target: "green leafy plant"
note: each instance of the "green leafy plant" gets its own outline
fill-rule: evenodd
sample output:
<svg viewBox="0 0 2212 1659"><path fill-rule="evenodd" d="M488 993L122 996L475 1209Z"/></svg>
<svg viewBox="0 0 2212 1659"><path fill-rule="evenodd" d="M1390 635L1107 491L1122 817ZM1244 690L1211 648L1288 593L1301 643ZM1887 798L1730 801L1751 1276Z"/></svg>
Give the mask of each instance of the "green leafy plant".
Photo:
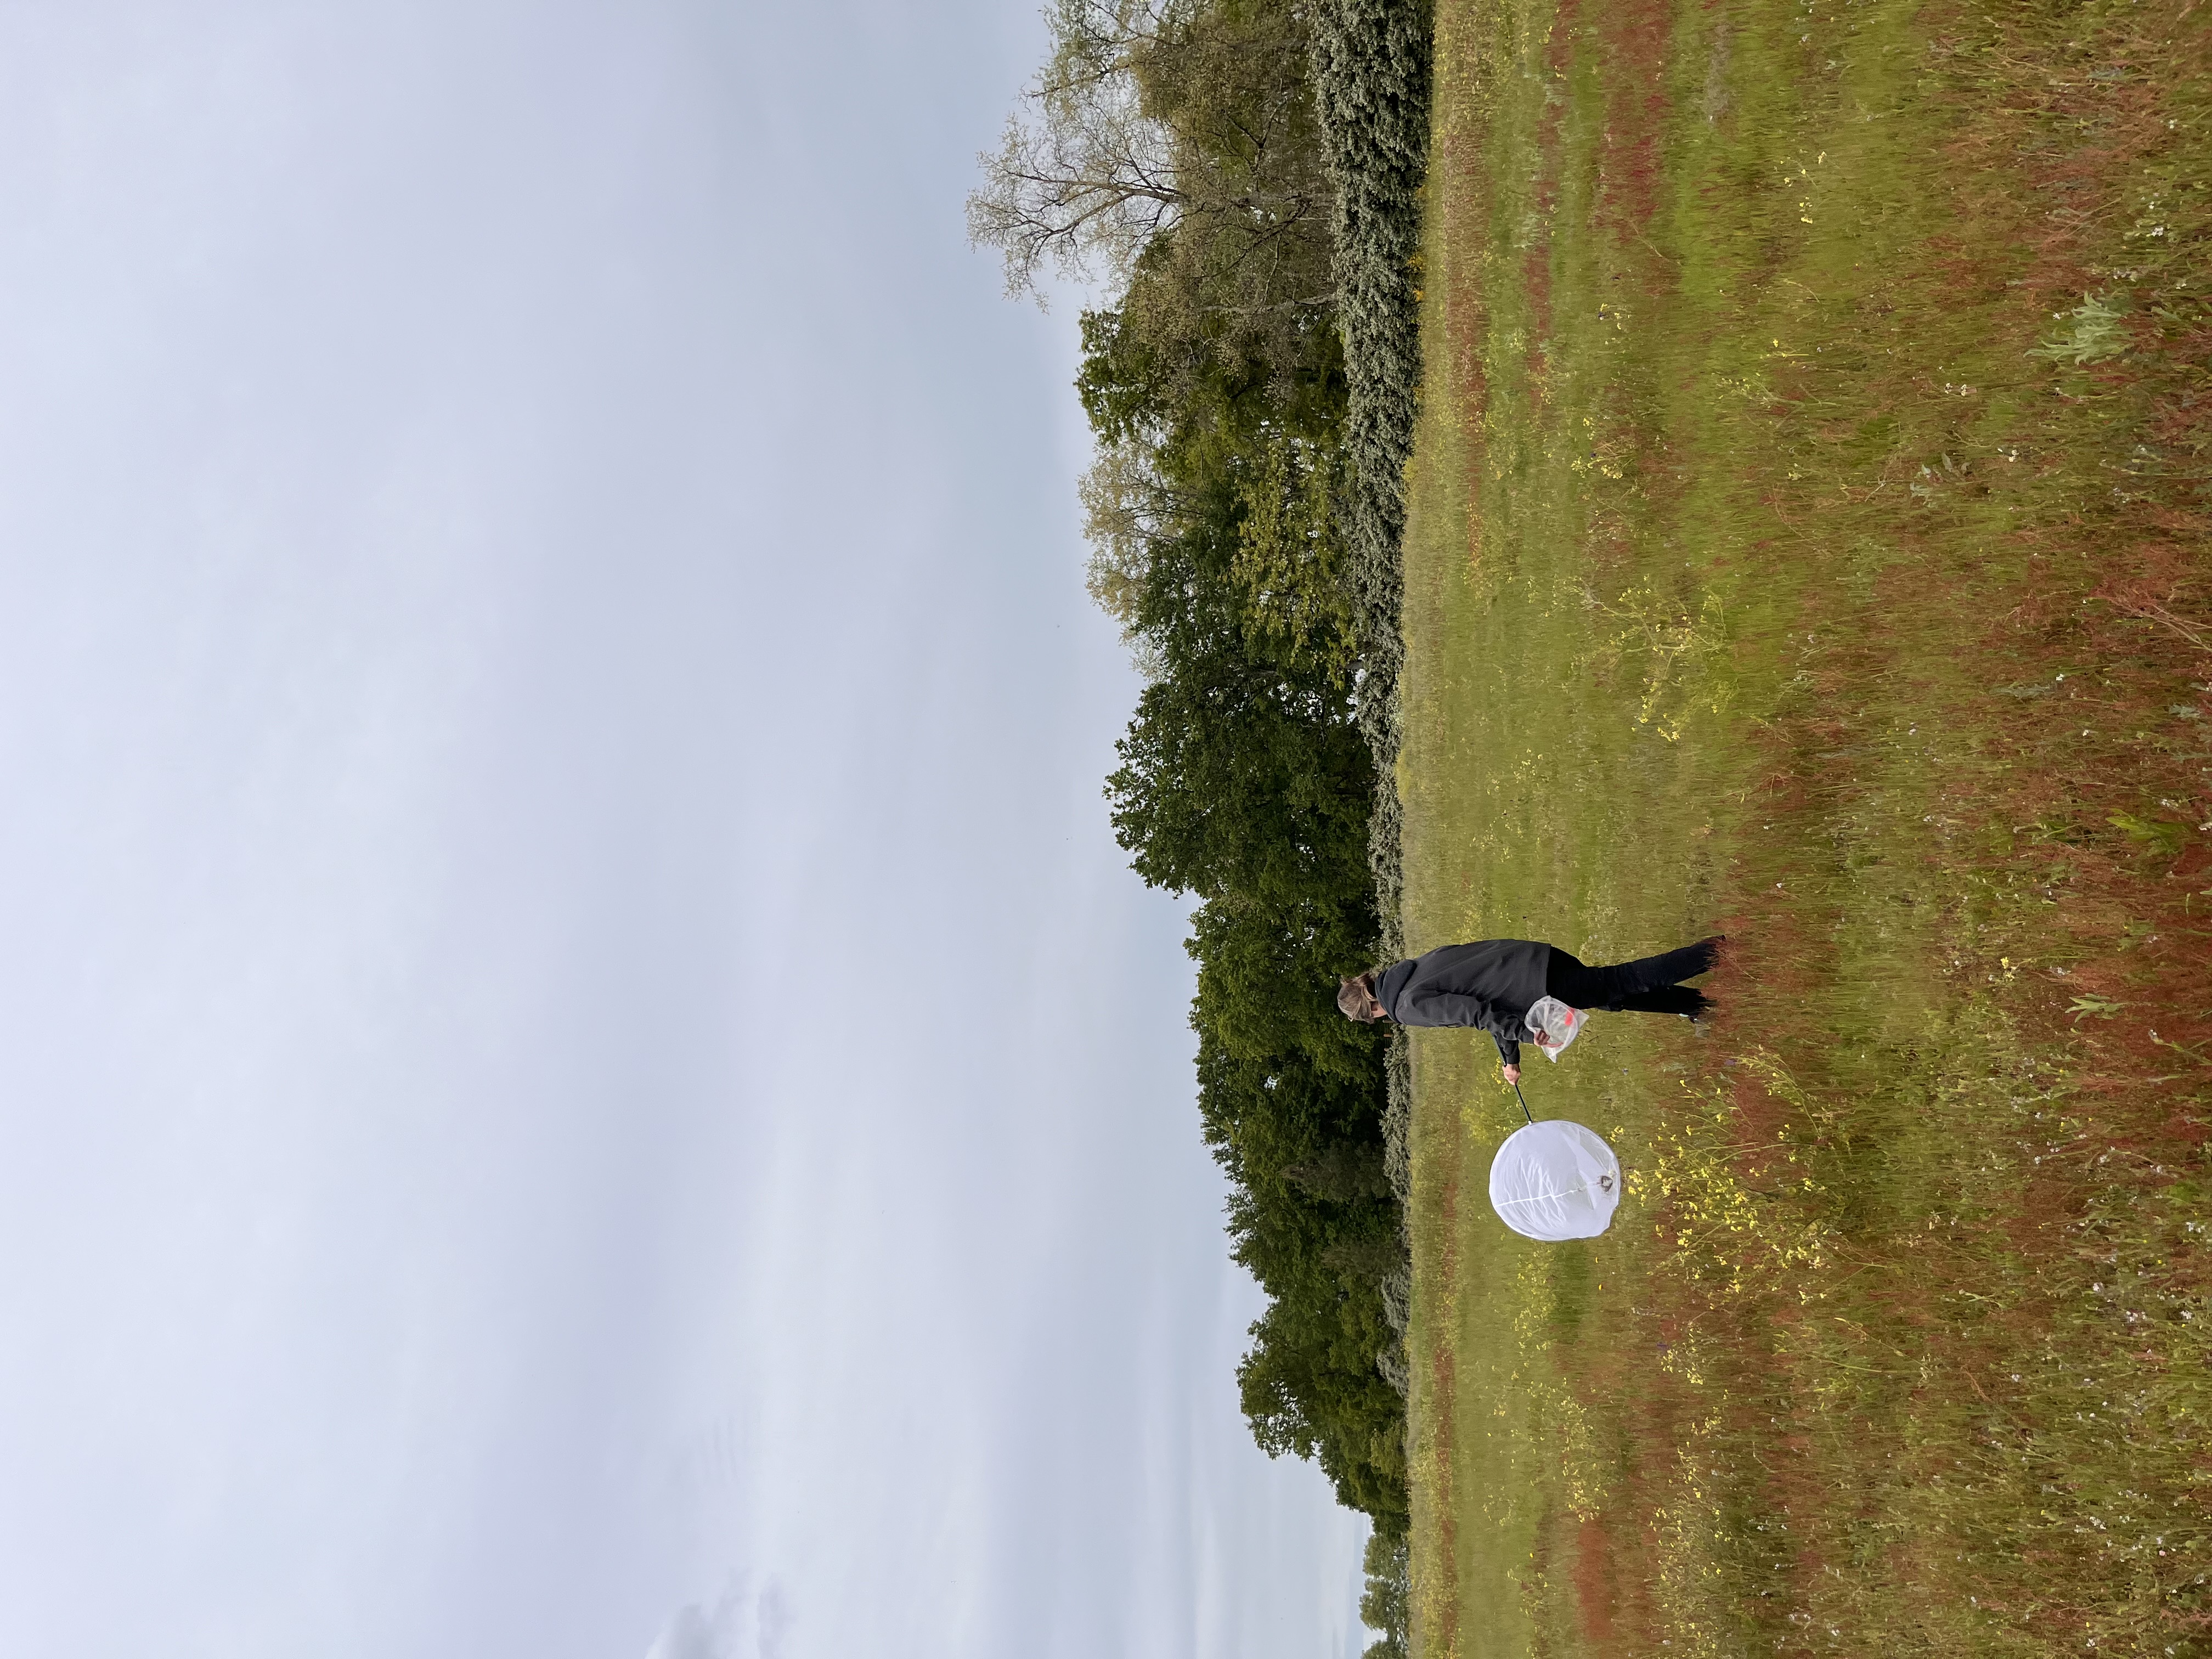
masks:
<svg viewBox="0 0 2212 1659"><path fill-rule="evenodd" d="M2084 295L2081 305L2059 317L2070 325L2029 350L2028 356L2078 368L2118 356L2128 349L2129 337L2124 324L2124 311L2107 302L2110 296Z"/></svg>
<svg viewBox="0 0 2212 1659"><path fill-rule="evenodd" d="M2186 825L2168 820L2147 820L2128 812L2110 815L2107 821L2121 830L2135 842L2168 859L2178 857L2185 846L2188 832Z"/></svg>

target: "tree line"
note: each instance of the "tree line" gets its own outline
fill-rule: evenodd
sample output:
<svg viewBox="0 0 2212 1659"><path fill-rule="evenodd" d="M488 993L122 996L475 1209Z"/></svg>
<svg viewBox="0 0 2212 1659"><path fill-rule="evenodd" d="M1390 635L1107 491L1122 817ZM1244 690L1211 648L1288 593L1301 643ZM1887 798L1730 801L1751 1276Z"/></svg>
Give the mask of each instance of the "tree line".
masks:
<svg viewBox="0 0 2212 1659"><path fill-rule="evenodd" d="M1091 280L1110 301L1083 316L1079 393L1097 441L1084 486L1091 594L1120 623L1146 680L1107 787L1115 835L1146 883L1191 897L1200 1128L1229 1178L1231 1248L1268 1297L1237 1374L1243 1410L1262 1449L1315 1459L1346 1504L1373 1517L1376 1606L1400 1608L1407 1509L1402 1331L1407 1272L1400 1190L1390 1176L1390 1039L1336 1012L1335 982L1396 948L1395 794L1379 785L1395 753L1398 502L1415 372L1410 266L1426 106L1426 14L1386 0L1061 0L1048 15L1054 46L969 204L971 234L1004 252L1010 290L1025 294L1053 270Z"/></svg>

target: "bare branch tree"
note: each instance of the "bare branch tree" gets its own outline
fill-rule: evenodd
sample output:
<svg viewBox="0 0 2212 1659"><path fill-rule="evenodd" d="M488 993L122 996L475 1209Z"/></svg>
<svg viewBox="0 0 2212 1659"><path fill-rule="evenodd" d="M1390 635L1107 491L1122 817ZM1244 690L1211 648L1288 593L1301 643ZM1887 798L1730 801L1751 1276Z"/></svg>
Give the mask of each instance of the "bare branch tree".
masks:
<svg viewBox="0 0 2212 1659"><path fill-rule="evenodd" d="M1326 374L1335 356L1328 218L1333 198L1307 78L1307 18L1297 0L1058 0L1048 15L1054 50L1022 100L967 207L971 240L1001 251L1009 295L1037 297L1048 272L1110 285L1107 312L1165 408L1184 405L1224 368L1238 384L1263 379L1288 398L1299 380ZM1158 666L1136 612L1156 541L1173 532L1180 509L1157 461L1164 428L1105 432L1082 491L1091 554L1088 583L1149 676ZM1255 607L1299 651L1338 657L1343 628L1316 597L1334 577L1333 544L1315 528L1327 514L1327 477L1285 447L1252 512L1255 531L1238 564Z"/></svg>
<svg viewBox="0 0 2212 1659"><path fill-rule="evenodd" d="M1186 199L1176 167L1172 133L1145 110L1139 60L1173 21L1157 0L1059 0L1050 16L1055 50L1009 120L998 154L979 155L986 182L968 198L967 218L971 242L1002 251L1008 296L1032 295L1043 303L1037 280L1048 267L1073 278L1127 281L1139 252L1174 223Z"/></svg>

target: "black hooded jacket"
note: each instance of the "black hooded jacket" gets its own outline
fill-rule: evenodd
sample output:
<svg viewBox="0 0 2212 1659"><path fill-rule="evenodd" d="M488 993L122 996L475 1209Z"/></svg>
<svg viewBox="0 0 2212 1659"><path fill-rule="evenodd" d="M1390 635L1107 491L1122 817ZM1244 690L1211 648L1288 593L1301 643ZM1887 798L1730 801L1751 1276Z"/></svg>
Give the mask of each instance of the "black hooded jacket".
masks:
<svg viewBox="0 0 2212 1659"><path fill-rule="evenodd" d="M1526 1013L1544 995L1552 947L1541 942L1505 939L1450 945L1391 965L1376 975L1375 994L1388 1017L1407 1026L1464 1026L1480 1028L1492 1035L1504 1064L1518 1066Z"/></svg>

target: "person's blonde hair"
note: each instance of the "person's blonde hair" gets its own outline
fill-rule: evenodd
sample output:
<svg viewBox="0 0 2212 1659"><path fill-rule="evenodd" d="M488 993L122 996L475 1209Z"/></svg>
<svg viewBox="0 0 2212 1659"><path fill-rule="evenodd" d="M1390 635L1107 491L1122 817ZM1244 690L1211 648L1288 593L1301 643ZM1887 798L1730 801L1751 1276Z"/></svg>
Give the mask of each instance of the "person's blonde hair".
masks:
<svg viewBox="0 0 2212 1659"><path fill-rule="evenodd" d="M1341 979L1336 1000L1338 1006L1346 1018L1363 1023L1370 1023L1382 1017L1384 1012L1374 994L1372 973Z"/></svg>

